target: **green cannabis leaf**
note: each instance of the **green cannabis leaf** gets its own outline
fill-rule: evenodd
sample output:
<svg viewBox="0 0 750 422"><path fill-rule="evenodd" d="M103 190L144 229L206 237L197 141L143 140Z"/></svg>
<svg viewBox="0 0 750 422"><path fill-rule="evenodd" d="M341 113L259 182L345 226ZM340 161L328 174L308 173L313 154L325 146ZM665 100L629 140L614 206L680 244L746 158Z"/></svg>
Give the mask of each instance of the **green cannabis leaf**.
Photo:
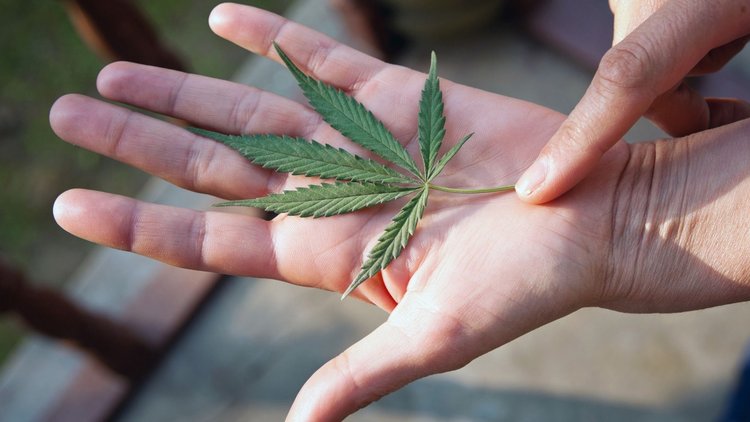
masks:
<svg viewBox="0 0 750 422"><path fill-rule="evenodd" d="M251 137L226 135L195 128L189 128L196 134L215 139L236 150L254 163L283 172L295 175L314 176L330 179L364 182L389 183L414 183L413 179L404 176L394 170L375 161L357 156L346 151L312 141L285 136L261 135Z"/></svg>
<svg viewBox="0 0 750 422"><path fill-rule="evenodd" d="M353 98L347 95L341 91L305 75L291 60L276 43L273 44L277 52L297 81L311 105L323 118L332 127L348 138L383 158L407 170L416 176L420 175L415 162L405 149L373 114Z"/></svg>
<svg viewBox="0 0 750 422"><path fill-rule="evenodd" d="M436 55L432 52L430 68L420 99L418 121L419 146L424 167L422 171L406 150L374 115L352 97L303 73L275 42L277 52L298 83L311 105L328 124L350 139L386 161L407 171L406 175L380 163L316 141L277 135L228 135L197 128L188 128L196 134L220 142L236 150L252 162L280 172L336 180L336 183L324 183L267 195L261 198L224 202L216 206L246 206L263 208L267 211L305 217L326 217L352 212L407 196L414 195L401 209L386 228L368 255L358 274L343 294L342 299L364 282L388 266L403 250L414 233L426 207L430 190L467 194L513 191L514 185L477 189L460 189L434 185L433 181L472 135L466 135L438 160L438 154L446 134L443 98L437 75Z"/></svg>
<svg viewBox="0 0 750 422"><path fill-rule="evenodd" d="M431 55L431 62L427 80L424 87L421 98L418 119L418 130L420 150L423 160L425 171L425 176L427 180L432 180L433 174L435 170L434 164L445 134L445 118L443 114L443 102L442 93L439 88L439 83L436 73L436 56L434 52Z"/></svg>
<svg viewBox="0 0 750 422"><path fill-rule="evenodd" d="M279 194L271 194L262 198L234 201L217 204L217 206L245 206L263 208L267 211L305 217L324 217L347 213L400 198L414 192L418 188L412 188L381 184L369 183L338 183L331 184L312 185Z"/></svg>
<svg viewBox="0 0 750 422"><path fill-rule="evenodd" d="M393 219L370 252L358 275L345 291L342 297L345 297L365 281L384 268L399 255L416 229L417 223L422 216L427 203L429 188L421 188L419 194L410 200Z"/></svg>

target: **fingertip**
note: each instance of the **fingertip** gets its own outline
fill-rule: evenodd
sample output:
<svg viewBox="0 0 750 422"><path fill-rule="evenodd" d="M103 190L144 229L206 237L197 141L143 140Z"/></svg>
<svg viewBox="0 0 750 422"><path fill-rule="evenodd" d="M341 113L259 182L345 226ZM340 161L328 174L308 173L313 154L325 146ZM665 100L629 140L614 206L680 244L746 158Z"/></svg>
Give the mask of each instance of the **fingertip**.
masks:
<svg viewBox="0 0 750 422"><path fill-rule="evenodd" d="M526 202L537 203L537 199L540 191L543 191L548 172L549 160L544 156L540 156L524 173L516 184L516 191L519 198Z"/></svg>
<svg viewBox="0 0 750 422"><path fill-rule="evenodd" d="M86 98L79 94L66 94L55 101L50 108L49 117L49 123L51 128L56 135L61 138L65 138L67 134L71 132L80 114L78 110L81 103Z"/></svg>
<svg viewBox="0 0 750 422"><path fill-rule="evenodd" d="M58 196L53 205L53 216L58 225L67 232L82 239L119 249L127 249L129 245L127 236L130 219L129 208L133 207L130 199L83 189L71 189Z"/></svg>
<svg viewBox="0 0 750 422"><path fill-rule="evenodd" d="M53 131L56 135L60 136L56 129L59 125L60 121L67 109L66 105L70 101L68 97L74 94L68 94L58 98L50 108L48 117L49 123Z"/></svg>
<svg viewBox="0 0 750 422"><path fill-rule="evenodd" d="M516 191L517 197L522 201L526 203L536 205L540 205L550 201L555 198L547 199L546 200L547 196L543 189L539 189L530 193L526 192Z"/></svg>
<svg viewBox="0 0 750 422"><path fill-rule="evenodd" d="M556 167L554 158L546 155L541 155L526 171L519 180L516 185L516 192L520 200L528 203L537 205L549 202L555 199L563 194L575 185L580 179L576 179L570 182L570 178L555 171Z"/></svg>
<svg viewBox="0 0 750 422"><path fill-rule="evenodd" d="M567 151L562 157L555 155L542 155L529 167L516 184L516 191L519 198L525 202L538 205L550 202L565 194L579 183L591 172L598 162L602 154L586 153L575 154Z"/></svg>
<svg viewBox="0 0 750 422"><path fill-rule="evenodd" d="M215 34L251 52L266 55L271 47L271 43L288 21L284 18L270 11L256 7L233 3L224 3L215 7L209 15L209 26Z"/></svg>
<svg viewBox="0 0 750 422"><path fill-rule="evenodd" d="M535 161L524 173L516 184L516 189L519 199L527 203L536 204L546 203L559 197L574 187L592 171L605 153L621 139L621 131L627 131L628 127L617 127L602 130L602 125L599 118L593 118L585 111L591 107L583 98L576 108L546 144Z"/></svg>
<svg viewBox="0 0 750 422"><path fill-rule="evenodd" d="M211 29L215 32L217 32L217 28L219 28L223 25L225 18L224 10L225 6L225 2L214 7L210 13L208 19L208 24Z"/></svg>
<svg viewBox="0 0 750 422"><path fill-rule="evenodd" d="M129 73L130 75L133 64L129 62L120 61L107 64L97 75L96 85L98 92L104 97L109 98L113 97L116 93L121 91L129 84L126 78ZM129 89L133 89L131 85Z"/></svg>
<svg viewBox="0 0 750 422"><path fill-rule="evenodd" d="M82 209L78 206L78 202L76 199L80 196L81 190L79 189L74 189L61 193L56 199L53 205L52 213L55 220L60 227L69 232L71 232L71 224L75 221L81 219Z"/></svg>
<svg viewBox="0 0 750 422"><path fill-rule="evenodd" d="M228 30L231 26L232 21L237 9L240 5L233 3L221 3L214 8L209 15L208 24L212 31L216 34L224 38L226 38L228 34Z"/></svg>

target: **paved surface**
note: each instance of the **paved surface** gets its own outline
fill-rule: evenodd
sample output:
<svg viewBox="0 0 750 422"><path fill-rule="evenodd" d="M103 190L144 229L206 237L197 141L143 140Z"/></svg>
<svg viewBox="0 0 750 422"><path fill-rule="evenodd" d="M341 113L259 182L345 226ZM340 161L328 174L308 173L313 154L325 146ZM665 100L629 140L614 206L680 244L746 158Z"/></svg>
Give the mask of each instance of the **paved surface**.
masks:
<svg viewBox="0 0 750 422"><path fill-rule="evenodd" d="M678 315L636 316L592 309L583 310L535 331L479 359L459 371L423 379L352 416L351 421L582 421L591 420L626 421L713 421L723 403L739 352L750 333L746 322L750 314L748 305L738 305ZM162 367L125 412L120 421L282 421L298 389L317 368L384 320L384 313L351 300L340 304L336 295L291 286L272 281L233 278L227 282Z"/></svg>
<svg viewBox="0 0 750 422"><path fill-rule="evenodd" d="M434 376L415 383L352 416L352 421L633 421L713 421L721 410L745 342L750 338L750 303L675 315L628 315L596 309L585 309L535 331L453 373ZM352 300L340 303L337 295L289 286L275 281L231 278L226 281L162 365L122 414L120 421L273 421L282 420L300 386L318 367L383 322L386 314ZM429 49L438 50L441 76L477 87L537 102L567 113L586 88L590 74L508 29L497 28L477 36L435 46L415 46L402 63L426 70ZM293 97L292 83L276 64L251 62L237 78ZM321 1L305 1L294 15L304 22L326 23L326 31L340 37L340 28L320 17L327 14ZM647 124L640 124L628 137L633 140L654 138L660 134Z"/></svg>
<svg viewBox="0 0 750 422"><path fill-rule="evenodd" d="M66 343L30 333L2 366L0 373L0 422L31 422L54 421L88 422L79 415L61 415L60 406L67 393L77 392L66 409L75 413L80 406L73 402L85 402L88 415L104 413L126 393L128 384L125 380L111 373L92 361L88 356ZM184 304L185 294L190 293L196 285L185 272L174 278L179 282L180 294L170 294L168 287L169 281L164 279L164 265L142 256L107 248L96 248L69 281L67 294L79 305L92 311L106 315L136 330L150 340L158 343L172 319L180 317L170 313ZM144 201L197 209L206 209L216 202L214 198L185 191L159 179L152 178L139 195ZM153 313L143 307L134 308L134 304L147 294L149 299L161 305L152 307ZM164 300L170 300L169 306L162 305L159 296ZM91 375L102 383L91 382ZM79 384L80 379L89 379ZM153 289L156 283L160 289Z"/></svg>

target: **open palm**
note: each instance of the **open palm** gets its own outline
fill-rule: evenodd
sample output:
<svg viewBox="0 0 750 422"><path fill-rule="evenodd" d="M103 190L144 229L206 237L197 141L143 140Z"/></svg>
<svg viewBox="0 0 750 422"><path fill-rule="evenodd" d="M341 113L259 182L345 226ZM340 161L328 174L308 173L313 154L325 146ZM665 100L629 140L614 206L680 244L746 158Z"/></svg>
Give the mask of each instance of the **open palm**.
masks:
<svg viewBox="0 0 750 422"><path fill-rule="evenodd" d="M427 210L405 252L386 269L362 285L354 294L392 313L386 323L319 370L303 388L290 416L308 420L336 420L419 377L458 368L479 356L535 328L600 299L610 247L612 203L618 176L628 156L628 147L621 143L607 154L596 172L568 195L546 206L530 206L511 194L460 195L432 192ZM67 231L92 241L146 255L176 265L210 271L269 278L341 292L358 272L364 256L402 203L381 206L346 215L314 220L281 215L269 222L249 216L217 212L200 212L142 203L126 197L74 189L62 195L56 204L56 218ZM250 164L231 149L169 124L114 105L72 94L58 100L51 112L52 127L61 138L135 166L184 187L228 199L248 198L308 184L304 178L274 173ZM416 112L425 74L375 60L272 13L237 5L221 5L212 13L211 25L217 33L251 51L278 59L271 46L276 40L304 71L349 93L375 113L414 156L418 156ZM251 87L134 64L118 63L103 69L98 82L100 93L107 98L183 119L195 125L227 133L277 133L314 139L364 155L368 154L330 128L309 107ZM447 123L444 149L450 148L464 133L476 133L435 182L445 186L473 188L513 183L561 123L564 116L532 104L442 81Z"/></svg>

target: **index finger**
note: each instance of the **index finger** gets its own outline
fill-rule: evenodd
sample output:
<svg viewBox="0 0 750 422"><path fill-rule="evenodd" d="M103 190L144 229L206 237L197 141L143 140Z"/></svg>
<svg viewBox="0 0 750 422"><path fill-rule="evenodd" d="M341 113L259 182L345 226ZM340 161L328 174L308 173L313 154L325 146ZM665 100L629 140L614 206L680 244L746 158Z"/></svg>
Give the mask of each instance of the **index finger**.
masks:
<svg viewBox="0 0 750 422"><path fill-rule="evenodd" d="M536 204L550 201L570 189L587 175L605 152L609 150L649 108L657 97L678 84L711 48L727 43L744 35L750 22L750 1L735 1L725 0L713 2L691 0L666 4L623 40L608 51L602 59L591 84L581 100L542 151L536 161L524 174L517 184L517 191L522 199ZM704 115L705 125L708 126L708 116Z"/></svg>
<svg viewBox="0 0 750 422"><path fill-rule="evenodd" d="M387 67L386 63L347 46L321 33L278 15L258 8L230 3L225 3L217 6L211 13L209 20L210 27L218 35L250 51L267 57L281 63L280 58L273 48L273 42L277 42L304 72L320 80L333 85L345 91L355 91L379 72Z"/></svg>

